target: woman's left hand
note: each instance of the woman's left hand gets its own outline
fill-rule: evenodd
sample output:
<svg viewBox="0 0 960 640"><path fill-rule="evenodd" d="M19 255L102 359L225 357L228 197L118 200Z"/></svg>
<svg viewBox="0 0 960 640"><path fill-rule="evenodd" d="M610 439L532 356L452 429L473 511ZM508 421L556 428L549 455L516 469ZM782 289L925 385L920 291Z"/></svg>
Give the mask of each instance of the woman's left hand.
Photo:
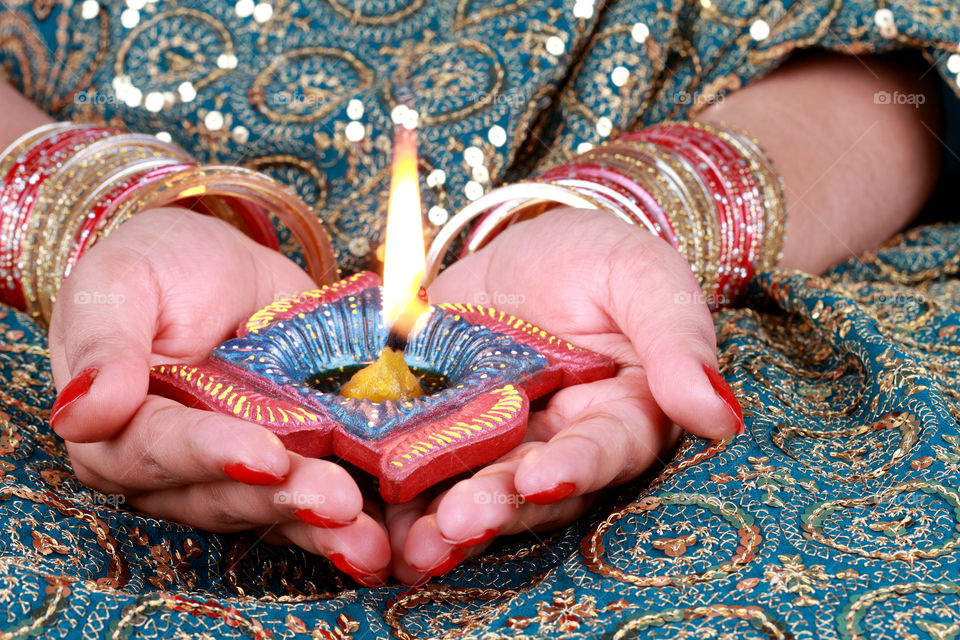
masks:
<svg viewBox="0 0 960 640"><path fill-rule="evenodd" d="M406 504L387 506L385 517L391 540L394 576L410 585L449 571L465 558L482 550L495 536L556 527L574 520L590 505L593 492L634 478L669 452L680 431L673 424L708 439L729 436L744 428L739 405L718 371L714 325L695 278L684 258L664 241L607 213L571 209L555 211L509 228L484 249L450 266L429 289L433 301L481 302L513 314L579 346L613 357L619 368L614 378L559 390L543 409L530 415L525 442L506 455L432 498L426 494Z"/></svg>

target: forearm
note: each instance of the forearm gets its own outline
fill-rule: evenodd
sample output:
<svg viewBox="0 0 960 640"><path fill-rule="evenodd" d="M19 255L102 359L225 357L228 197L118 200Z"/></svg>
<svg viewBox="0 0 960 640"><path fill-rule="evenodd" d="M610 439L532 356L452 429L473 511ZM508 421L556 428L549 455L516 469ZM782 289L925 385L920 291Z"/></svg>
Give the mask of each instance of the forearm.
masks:
<svg viewBox="0 0 960 640"><path fill-rule="evenodd" d="M4 117L0 119L0 150L6 147L18 137L34 128L53 121L48 115L43 112L6 82L0 81L0 103L4 111Z"/></svg>
<svg viewBox="0 0 960 640"><path fill-rule="evenodd" d="M787 205L788 221L782 266L817 273L853 255L876 247L907 224L923 207L939 172L941 118L936 73L932 70L921 80L924 69L888 60L824 54L796 60L699 113L699 121L722 121L741 128L757 138L774 163L783 180ZM883 100L883 96L908 96L903 104Z"/></svg>

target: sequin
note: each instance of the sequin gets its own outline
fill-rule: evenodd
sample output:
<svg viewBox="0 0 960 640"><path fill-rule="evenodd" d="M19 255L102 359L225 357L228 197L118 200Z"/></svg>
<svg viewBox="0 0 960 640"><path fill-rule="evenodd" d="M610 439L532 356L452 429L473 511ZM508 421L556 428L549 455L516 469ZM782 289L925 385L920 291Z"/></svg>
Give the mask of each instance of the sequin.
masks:
<svg viewBox="0 0 960 640"><path fill-rule="evenodd" d="M559 36L551 36L547 38L545 45L547 52L553 55L558 56L563 54L566 48L564 41Z"/></svg>
<svg viewBox="0 0 960 640"><path fill-rule="evenodd" d="M481 165L484 160L484 156L483 152L479 147L471 146L464 151L464 161L471 167L475 167Z"/></svg>
<svg viewBox="0 0 960 640"><path fill-rule="evenodd" d="M770 27L768 23L761 19L757 19L751 25L749 31L751 36L754 40L761 41L766 39L770 33Z"/></svg>
<svg viewBox="0 0 960 640"><path fill-rule="evenodd" d="M643 23L635 23L631 30L631 35L634 40L639 43L644 43L649 36L650 32L648 26Z"/></svg>
<svg viewBox="0 0 960 640"><path fill-rule="evenodd" d="M364 106L361 100L355 98L348 101L346 112L348 117L353 120L358 120L363 117L365 111Z"/></svg>
<svg viewBox="0 0 960 640"><path fill-rule="evenodd" d="M355 142L362 140L365 135L365 129L363 124L357 121L350 121L345 128L345 134L348 140Z"/></svg>
<svg viewBox="0 0 960 640"><path fill-rule="evenodd" d="M203 120L206 127L212 131L218 130L224 126L224 118L222 113L216 110L212 110L205 115Z"/></svg>
<svg viewBox="0 0 960 640"><path fill-rule="evenodd" d="M475 200L482 196L484 192L483 186L477 182L472 180L467 182L464 188L464 193L469 200Z"/></svg>
<svg viewBox="0 0 960 640"><path fill-rule="evenodd" d="M100 6L97 0L84 0L81 6L81 15L83 19L89 20L95 18L99 14Z"/></svg>

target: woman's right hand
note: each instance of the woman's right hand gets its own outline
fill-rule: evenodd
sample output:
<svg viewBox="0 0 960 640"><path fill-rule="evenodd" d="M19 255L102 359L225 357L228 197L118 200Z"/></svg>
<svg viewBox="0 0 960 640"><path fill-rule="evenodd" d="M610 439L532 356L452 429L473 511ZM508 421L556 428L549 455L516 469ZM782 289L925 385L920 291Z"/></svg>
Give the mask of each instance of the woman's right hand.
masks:
<svg viewBox="0 0 960 640"><path fill-rule="evenodd" d="M64 439L76 474L82 482L105 493L123 494L127 503L154 516L220 532L252 528L269 529L269 540L288 541L328 558L363 584L377 585L388 575L390 549L384 528L376 518L364 512L363 495L350 475L335 463L288 453L277 437L259 425L211 412L188 408L148 392L149 367L164 362L200 362L255 311L280 297L316 287L306 273L283 255L257 244L223 221L179 208L151 210L136 216L85 254L65 281L53 311L49 335L51 365L59 395L51 416L51 427ZM282 491L293 499L276 500Z"/></svg>

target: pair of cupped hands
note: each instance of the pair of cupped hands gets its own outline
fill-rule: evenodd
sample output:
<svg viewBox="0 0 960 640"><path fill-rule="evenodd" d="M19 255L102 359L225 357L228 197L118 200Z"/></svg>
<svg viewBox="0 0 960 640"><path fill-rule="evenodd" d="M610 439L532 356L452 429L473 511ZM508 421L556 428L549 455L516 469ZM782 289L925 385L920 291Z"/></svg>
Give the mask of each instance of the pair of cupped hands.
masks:
<svg viewBox="0 0 960 640"><path fill-rule="evenodd" d="M99 491L125 496L126 503L151 515L218 532L258 529L266 542L296 545L327 558L362 585L377 586L392 576L408 585L420 584L484 550L497 536L558 527L583 513L597 490L632 479L670 451L681 428L710 439L743 431L741 408L718 372L714 325L689 266L668 243L602 212L561 209L509 228L486 248L450 266L429 288L433 302L495 299L515 304L497 306L573 343L614 358L618 368L614 378L562 389L530 417L525 441L514 450L453 485L392 506L364 493L346 470L334 462L291 454L267 429L229 416L188 408L148 392L149 367L165 362L203 362L249 315L281 296L316 288L308 276L285 256L259 245L222 221L176 207L141 213L84 255L64 284L54 308L49 343L54 380L60 392L51 415L52 428L64 439L78 479ZM277 498L286 495L316 497L308 506Z"/></svg>

